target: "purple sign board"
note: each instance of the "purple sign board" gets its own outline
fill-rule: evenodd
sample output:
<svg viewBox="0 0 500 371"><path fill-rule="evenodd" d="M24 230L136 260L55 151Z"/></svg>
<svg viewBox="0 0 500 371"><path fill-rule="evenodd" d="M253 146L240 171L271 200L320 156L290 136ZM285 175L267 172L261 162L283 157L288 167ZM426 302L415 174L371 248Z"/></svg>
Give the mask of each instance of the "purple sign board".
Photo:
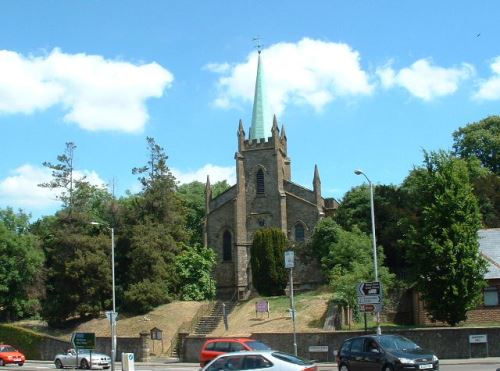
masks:
<svg viewBox="0 0 500 371"><path fill-rule="evenodd" d="M263 300L261 301L260 301L255 304L256 306L256 314L259 313L268 313L268 317L270 310L269 301Z"/></svg>

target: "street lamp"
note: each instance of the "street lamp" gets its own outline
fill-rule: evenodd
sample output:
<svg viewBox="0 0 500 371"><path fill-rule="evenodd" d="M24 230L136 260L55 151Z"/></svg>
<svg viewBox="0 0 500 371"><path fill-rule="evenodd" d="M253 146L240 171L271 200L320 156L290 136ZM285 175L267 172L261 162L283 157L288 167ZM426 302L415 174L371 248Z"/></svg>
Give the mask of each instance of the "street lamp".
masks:
<svg viewBox="0 0 500 371"><path fill-rule="evenodd" d="M108 315L110 315L111 332L111 371L115 371L116 347L116 320L117 312L116 314L115 287L115 274L114 251L114 228L110 227L105 224L97 222L91 222L92 225L104 226L110 230L111 234L111 256L112 278L112 312Z"/></svg>
<svg viewBox="0 0 500 371"><path fill-rule="evenodd" d="M375 281L378 282L378 270L377 249L376 244L375 225L374 202L374 197L373 184L367 176L362 170L357 169L353 172L357 175L363 175L369 183L370 189L371 216L372 236L374 271ZM380 314L377 310L376 314L377 330L377 334L379 335L381 334L380 321Z"/></svg>

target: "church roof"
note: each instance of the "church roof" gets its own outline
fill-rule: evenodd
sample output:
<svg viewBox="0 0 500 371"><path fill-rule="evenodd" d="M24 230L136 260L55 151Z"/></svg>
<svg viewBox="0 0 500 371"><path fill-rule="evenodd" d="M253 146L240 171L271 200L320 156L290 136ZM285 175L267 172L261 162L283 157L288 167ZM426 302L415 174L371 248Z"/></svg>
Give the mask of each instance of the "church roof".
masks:
<svg viewBox="0 0 500 371"><path fill-rule="evenodd" d="M253 107L252 120L249 136L249 140L258 139L266 139L271 136L272 117L269 111L265 84L264 73L261 60L261 55L259 50L258 59L258 63Z"/></svg>

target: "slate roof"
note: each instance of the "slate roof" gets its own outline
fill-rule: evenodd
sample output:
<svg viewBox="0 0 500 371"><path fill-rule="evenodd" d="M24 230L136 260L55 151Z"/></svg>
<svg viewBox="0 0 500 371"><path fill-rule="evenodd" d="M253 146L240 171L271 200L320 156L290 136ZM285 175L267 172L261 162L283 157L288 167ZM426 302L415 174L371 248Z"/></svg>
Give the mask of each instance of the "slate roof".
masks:
<svg viewBox="0 0 500 371"><path fill-rule="evenodd" d="M482 254L488 262L488 271L485 276L485 279L500 279L500 228L493 228L491 229L483 229L478 231L480 250Z"/></svg>

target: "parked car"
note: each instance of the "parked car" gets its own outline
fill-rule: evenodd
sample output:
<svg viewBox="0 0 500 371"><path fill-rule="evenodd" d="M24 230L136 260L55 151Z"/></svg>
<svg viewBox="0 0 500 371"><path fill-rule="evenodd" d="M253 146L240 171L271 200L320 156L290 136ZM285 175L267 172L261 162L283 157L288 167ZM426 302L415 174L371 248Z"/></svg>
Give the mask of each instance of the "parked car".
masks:
<svg viewBox="0 0 500 371"><path fill-rule="evenodd" d="M258 350L270 350L270 347L263 343L257 340L249 338L219 338L207 340L201 348L199 359L201 368L204 366L210 361L222 354L241 351Z"/></svg>
<svg viewBox="0 0 500 371"><path fill-rule="evenodd" d="M336 359L339 371L363 371L376 370L389 371L412 370L439 370L439 361L437 356L431 352L423 349L412 341L404 337L397 335L368 335L351 338L344 341L337 354Z"/></svg>
<svg viewBox="0 0 500 371"><path fill-rule="evenodd" d="M0 366L4 366L8 364L16 364L22 367L26 360L25 356L11 345L4 344L0 344Z"/></svg>
<svg viewBox="0 0 500 371"><path fill-rule="evenodd" d="M268 350L260 351L243 351L223 354L214 359L201 370L204 371L214 371L229 370L233 371L244 370L259 370L264 369L267 371L318 371L317 365L312 361L306 360L290 354L278 351Z"/></svg>
<svg viewBox="0 0 500 371"><path fill-rule="evenodd" d="M110 368L111 358L104 354L87 350L78 350L78 352L73 349L69 349L65 354L56 354L54 361L56 368L72 367L76 367L84 369L97 368L101 368L106 369Z"/></svg>

